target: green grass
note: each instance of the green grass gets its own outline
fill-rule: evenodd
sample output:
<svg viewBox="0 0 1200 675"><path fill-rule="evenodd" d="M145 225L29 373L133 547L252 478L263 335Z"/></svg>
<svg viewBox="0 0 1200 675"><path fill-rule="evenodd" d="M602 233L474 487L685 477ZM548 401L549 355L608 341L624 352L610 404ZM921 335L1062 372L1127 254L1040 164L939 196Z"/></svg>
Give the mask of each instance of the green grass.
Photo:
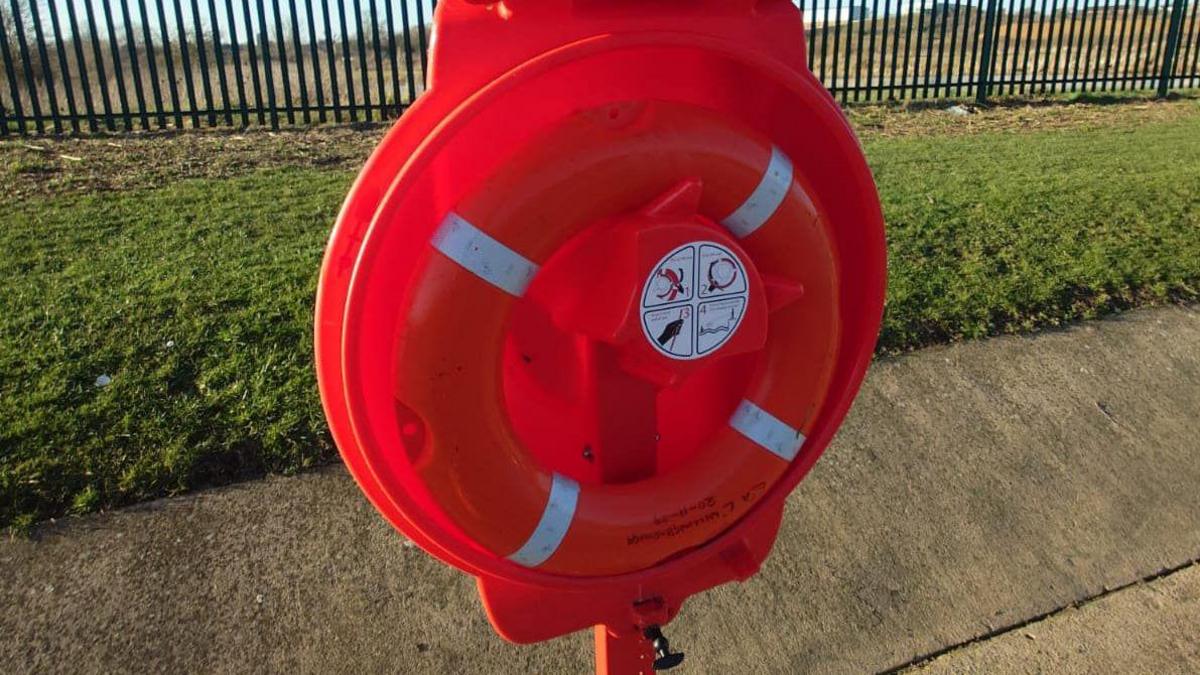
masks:
<svg viewBox="0 0 1200 675"><path fill-rule="evenodd" d="M312 365L311 312L317 269L328 229L352 175L298 168L223 180L192 180L156 189L26 201L0 209L0 249L6 274L0 275L0 523L22 527L41 518L90 511L268 472L293 472L334 458L317 397ZM866 144L888 218L891 282L881 350L900 351L932 343L1052 325L1142 303L1198 299L1200 284L1200 120L1199 116L1139 128L880 139ZM95 386L100 375L111 377L108 387Z"/></svg>
<svg viewBox="0 0 1200 675"><path fill-rule="evenodd" d="M156 190L38 201L6 208L0 218L0 242L6 273L0 277L0 523L24 524L35 518L86 511L268 472L293 472L334 456L315 391L312 368L311 307L322 246L351 175L291 171L224 181L190 181ZM108 387L95 386L100 375L111 377Z"/></svg>
<svg viewBox="0 0 1200 675"><path fill-rule="evenodd" d="M17 175L28 174L45 174L53 172L54 168L51 163L34 158L10 160L4 168L9 173Z"/></svg>
<svg viewBox="0 0 1200 675"><path fill-rule="evenodd" d="M880 344L883 350L898 351L933 343L1050 326L1136 305L1200 299L1200 114L1178 121L1135 128L999 134L937 138L877 140L865 148L876 175L887 221L890 259L888 305Z"/></svg>

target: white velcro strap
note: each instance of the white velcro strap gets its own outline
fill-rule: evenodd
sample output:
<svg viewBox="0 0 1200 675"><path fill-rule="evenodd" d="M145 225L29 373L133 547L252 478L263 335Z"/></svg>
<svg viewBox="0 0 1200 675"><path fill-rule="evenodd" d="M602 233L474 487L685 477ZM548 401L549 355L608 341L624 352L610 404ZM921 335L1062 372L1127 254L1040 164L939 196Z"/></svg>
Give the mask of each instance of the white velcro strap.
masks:
<svg viewBox="0 0 1200 675"><path fill-rule="evenodd" d="M743 400L732 416L729 423L731 427L758 445L788 462L792 461L806 440L803 434L748 400Z"/></svg>
<svg viewBox="0 0 1200 675"><path fill-rule="evenodd" d="M531 280L538 271L538 265L496 240L452 211L445 218L432 238L432 245L439 251L472 273L513 296L522 296Z"/></svg>
<svg viewBox="0 0 1200 675"><path fill-rule="evenodd" d="M770 158L765 172L760 182L747 199L732 213L722 220L722 224L738 238L745 238L762 226L778 209L788 193L793 179L793 167L791 161L779 148L772 146Z"/></svg>
<svg viewBox="0 0 1200 675"><path fill-rule="evenodd" d="M508 559L526 567L537 567L551 557L561 544L573 519L581 486L575 481L556 473L553 475L551 487L546 506L541 518L530 537L519 550L508 556Z"/></svg>

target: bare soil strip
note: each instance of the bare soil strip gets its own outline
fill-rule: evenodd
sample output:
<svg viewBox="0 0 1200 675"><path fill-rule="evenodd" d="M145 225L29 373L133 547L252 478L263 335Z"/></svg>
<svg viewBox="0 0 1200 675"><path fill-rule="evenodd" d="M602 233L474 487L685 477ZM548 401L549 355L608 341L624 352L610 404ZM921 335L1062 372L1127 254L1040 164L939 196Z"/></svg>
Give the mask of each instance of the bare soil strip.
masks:
<svg viewBox="0 0 1200 675"><path fill-rule="evenodd" d="M222 178L287 167L320 167L349 172L361 166L388 127L380 123L271 132L259 129L242 131L202 130L137 133L83 137L14 138L0 141L0 179L8 185L3 200L47 195L148 188L190 178ZM906 105L862 105L846 108L847 115L863 142L898 136L934 136L1072 128L1121 128L1200 115L1200 98L1184 97L1166 101L1132 99L1071 103L1058 99L1011 101L985 108L964 103L923 102Z"/></svg>

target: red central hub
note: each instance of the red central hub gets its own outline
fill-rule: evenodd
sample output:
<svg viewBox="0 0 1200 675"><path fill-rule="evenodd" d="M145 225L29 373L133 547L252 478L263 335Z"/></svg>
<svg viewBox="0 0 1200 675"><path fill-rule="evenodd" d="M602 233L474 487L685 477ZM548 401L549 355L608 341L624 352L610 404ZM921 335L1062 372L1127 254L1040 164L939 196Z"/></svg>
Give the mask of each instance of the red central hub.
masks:
<svg viewBox="0 0 1200 675"><path fill-rule="evenodd" d="M669 470L685 460L725 422L741 397L756 353L766 341L768 305L763 284L752 261L725 230L697 213L702 184L686 180L639 211L591 226L571 240L544 264L514 312L505 351L504 386L510 418L523 442L545 467L585 483L629 483Z"/></svg>

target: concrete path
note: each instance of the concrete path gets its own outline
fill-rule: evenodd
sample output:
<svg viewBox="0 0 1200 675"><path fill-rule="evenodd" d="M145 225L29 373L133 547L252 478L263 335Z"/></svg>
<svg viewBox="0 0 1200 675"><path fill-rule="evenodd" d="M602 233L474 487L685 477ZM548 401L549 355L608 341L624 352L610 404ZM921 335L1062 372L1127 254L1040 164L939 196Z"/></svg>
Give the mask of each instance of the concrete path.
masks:
<svg viewBox="0 0 1200 675"><path fill-rule="evenodd" d="M1196 670L1198 572L1188 565L1200 558L1200 311L1172 308L1132 313L1064 331L933 349L876 364L849 420L830 451L791 500L776 551L757 578L694 598L667 631L674 644L689 654L684 673L876 672L919 665L935 670ZM388 530L339 467L292 478L276 478L41 527L32 539L0 543L0 661L8 671L248 671L478 673L585 672L590 668L590 636L582 634L532 647L509 646L490 633L469 579L441 566Z"/></svg>
<svg viewBox="0 0 1200 675"><path fill-rule="evenodd" d="M1165 576L1124 588L1078 607L1071 607L1044 619L953 651L922 666L929 675L945 673L1098 673L1195 673L1200 672L1200 565L1193 564Z"/></svg>

